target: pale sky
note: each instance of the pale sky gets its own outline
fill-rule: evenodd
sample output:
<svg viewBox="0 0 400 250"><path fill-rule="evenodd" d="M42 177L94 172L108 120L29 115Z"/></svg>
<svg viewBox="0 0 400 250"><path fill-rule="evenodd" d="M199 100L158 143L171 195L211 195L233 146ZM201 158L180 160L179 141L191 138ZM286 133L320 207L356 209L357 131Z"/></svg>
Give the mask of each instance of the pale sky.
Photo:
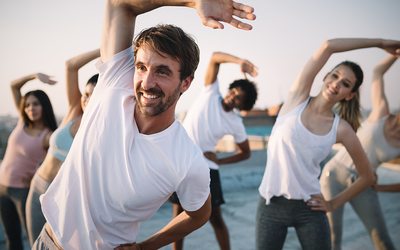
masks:
<svg viewBox="0 0 400 250"><path fill-rule="evenodd" d="M254 108L262 109L276 105L285 100L289 89L301 69L317 48L327 39L352 37L381 38L400 40L400 0L337 0L333 1L309 0L285 0L277 1L255 0L245 0L241 2L255 7L256 21L249 21L254 27L252 31L242 31L225 24L225 30L214 30L202 25L194 9L164 7L143 15L137 19L136 32L159 23L170 23L179 26L195 37L201 51L200 64L191 87L181 98L176 109L177 113L185 111L190 107L204 83L205 70L212 53L216 51L225 52L249 60L259 68L259 76L252 79L258 85L259 97ZM61 118L67 111L67 101L65 91L65 61L75 56L99 47L105 0L75 0L65 1L43 0L32 1L24 0L0 1L0 54L1 58L0 89L0 115L18 115L13 103L9 86L12 80L34 73L40 72L54 76L58 83L53 86L46 85L36 80L27 83L22 89L23 94L34 89L42 89L48 94L52 102L56 115ZM316 79L311 93L315 95L320 91L323 76L337 64L344 60L350 60L360 64L364 71L365 76L361 91L362 106L366 109L371 109L370 92L372 71L375 65L386 57L387 53L377 47L333 55ZM385 76L386 93L391 109L397 109L400 105L400 62L396 62ZM222 95L226 94L229 83L243 77L237 65L233 64L221 65L219 77ZM89 78L97 72L93 61L81 69L79 75L81 91Z"/></svg>

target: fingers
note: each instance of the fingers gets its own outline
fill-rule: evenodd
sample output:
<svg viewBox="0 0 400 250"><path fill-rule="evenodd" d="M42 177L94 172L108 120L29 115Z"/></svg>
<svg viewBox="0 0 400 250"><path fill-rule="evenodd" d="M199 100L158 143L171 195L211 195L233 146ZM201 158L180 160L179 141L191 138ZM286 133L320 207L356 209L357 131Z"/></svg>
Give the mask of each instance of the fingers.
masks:
<svg viewBox="0 0 400 250"><path fill-rule="evenodd" d="M221 23L211 18L206 18L202 19L203 26L204 25L210 27L214 29L224 29L224 25Z"/></svg>
<svg viewBox="0 0 400 250"><path fill-rule="evenodd" d="M255 20L256 18L257 17L253 14L241 11L234 9L233 14L233 15L242 19Z"/></svg>
<svg viewBox="0 0 400 250"><path fill-rule="evenodd" d="M244 64L242 67L242 72L245 73L249 74L250 76L255 77L258 75L258 71L257 73L258 68L250 62L246 60L245 59Z"/></svg>
<svg viewBox="0 0 400 250"><path fill-rule="evenodd" d="M251 30L253 27L252 26L248 24L237 20L233 18L232 19L229 23L231 25L237 28L245 30Z"/></svg>
<svg viewBox="0 0 400 250"><path fill-rule="evenodd" d="M57 83L57 81L51 80L50 79L47 83L50 85L53 85Z"/></svg>
<svg viewBox="0 0 400 250"><path fill-rule="evenodd" d="M314 194L316 195L311 195L311 199L307 201L307 205L311 207L311 210L321 211L328 212L332 210L331 207L330 203L325 200L322 194Z"/></svg>
<svg viewBox="0 0 400 250"><path fill-rule="evenodd" d="M400 56L400 48L395 51L395 53L397 54L393 55L399 58Z"/></svg>
<svg viewBox="0 0 400 250"><path fill-rule="evenodd" d="M233 12L233 16L235 16L241 18L241 19L254 20L256 19L256 15L252 14L254 12L254 8L251 7L240 3L233 2L233 8L234 8ZM246 23L239 21L234 18L232 18L231 22L229 22L231 25L237 28L245 30L251 30L252 28L252 26Z"/></svg>
<svg viewBox="0 0 400 250"><path fill-rule="evenodd" d="M239 11L248 13L252 13L254 12L254 8L250 6L239 3L233 1L233 5L234 9ZM248 20L253 20L255 19L255 15L253 15L254 17L254 19L250 19Z"/></svg>

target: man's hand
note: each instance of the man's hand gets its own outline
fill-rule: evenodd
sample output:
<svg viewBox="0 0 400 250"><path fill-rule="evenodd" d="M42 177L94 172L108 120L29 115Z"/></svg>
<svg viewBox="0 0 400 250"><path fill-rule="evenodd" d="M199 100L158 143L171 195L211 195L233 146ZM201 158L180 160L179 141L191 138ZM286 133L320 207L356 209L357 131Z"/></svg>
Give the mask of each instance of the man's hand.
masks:
<svg viewBox="0 0 400 250"><path fill-rule="evenodd" d="M258 74L258 68L250 62L246 60L242 60L242 63L241 61L240 66L241 70L247 80L247 76L246 73L253 77L256 77Z"/></svg>
<svg viewBox="0 0 400 250"><path fill-rule="evenodd" d="M143 250L139 244L133 243L130 243L126 244L122 244L119 246L114 249L116 250Z"/></svg>
<svg viewBox="0 0 400 250"><path fill-rule="evenodd" d="M219 161L215 153L213 152L207 151L209 152L205 152L203 153L206 158L214 162L218 165L219 165Z"/></svg>
<svg viewBox="0 0 400 250"><path fill-rule="evenodd" d="M225 27L221 22L227 23L237 28L247 30L251 30L252 26L248 24L241 22L233 17L238 17L242 19L255 20L256 16L253 14L254 10L252 7L235 2L231 0L200 0L196 2L194 8L195 8L202 21L203 25L211 27L215 29L222 29Z"/></svg>

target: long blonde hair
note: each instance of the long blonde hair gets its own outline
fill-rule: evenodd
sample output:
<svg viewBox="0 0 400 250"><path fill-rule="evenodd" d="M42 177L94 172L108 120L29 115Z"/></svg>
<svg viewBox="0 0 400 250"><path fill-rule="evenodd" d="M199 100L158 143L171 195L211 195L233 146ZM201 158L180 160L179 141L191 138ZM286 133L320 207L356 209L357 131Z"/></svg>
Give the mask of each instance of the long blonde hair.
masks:
<svg viewBox="0 0 400 250"><path fill-rule="evenodd" d="M363 72L360 66L354 62L348 61L344 61L337 65L331 72L338 67L342 65L349 67L352 70L356 77L356 81L355 85L352 90L352 93L355 93L355 95L352 99L348 100L344 99L337 104L335 108L338 112L338 115L343 119L347 121L356 133L360 125L360 120L362 117L360 101L360 93L359 88L363 81Z"/></svg>

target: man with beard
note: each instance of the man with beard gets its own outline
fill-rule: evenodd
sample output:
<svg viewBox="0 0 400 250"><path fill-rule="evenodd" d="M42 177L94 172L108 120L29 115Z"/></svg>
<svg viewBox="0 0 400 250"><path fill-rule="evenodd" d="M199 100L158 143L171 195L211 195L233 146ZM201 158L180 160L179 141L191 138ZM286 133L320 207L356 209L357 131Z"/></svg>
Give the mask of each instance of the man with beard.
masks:
<svg viewBox="0 0 400 250"><path fill-rule="evenodd" d="M205 25L215 28L224 27L218 21L228 22L237 27L251 30L251 26L235 20L232 15L250 19L256 18L251 7L224 0L179 1L175 0L156 1L142 0L107 0L101 42L101 58L96 65L100 73L98 84L87 107L78 132L68 155L58 174L45 195L41 196L42 209L47 222L32 249L157 249L183 237L201 226L208 220L210 213L209 174L201 151L195 146L174 116L175 107L180 95L189 88L199 61L199 50L193 39L179 28L172 25L161 25L142 31L132 45L136 16L165 5L177 5L195 8ZM185 212L173 220L160 231L141 243L135 243L141 221L148 220L168 198L175 191L181 199Z"/></svg>
<svg viewBox="0 0 400 250"><path fill-rule="evenodd" d="M232 110L236 108L240 110L251 110L257 98L257 89L253 82L246 79L237 80L230 84L229 91L225 98L222 98L217 77L221 63L235 63L239 65L241 70L244 75L248 74L254 77L258 74L257 69L253 64L246 60L225 53L217 52L212 55L207 69L205 79L205 86L195 102L189 110L183 122L183 125L189 136L200 149L203 151L210 170L211 184L210 182L211 194L212 213L209 220L214 229L220 249L225 250L230 249L229 236L227 228L223 220L220 209L220 205L224 203L218 168L218 165L238 162L249 158L251 153L244 125L240 116ZM220 139L226 134L230 134L234 137L238 150L235 154L225 158L217 159L214 149ZM174 212L174 217L178 216L183 210L180 203L175 194L169 199L173 202ZM173 250L182 250L183 239L173 243Z"/></svg>

